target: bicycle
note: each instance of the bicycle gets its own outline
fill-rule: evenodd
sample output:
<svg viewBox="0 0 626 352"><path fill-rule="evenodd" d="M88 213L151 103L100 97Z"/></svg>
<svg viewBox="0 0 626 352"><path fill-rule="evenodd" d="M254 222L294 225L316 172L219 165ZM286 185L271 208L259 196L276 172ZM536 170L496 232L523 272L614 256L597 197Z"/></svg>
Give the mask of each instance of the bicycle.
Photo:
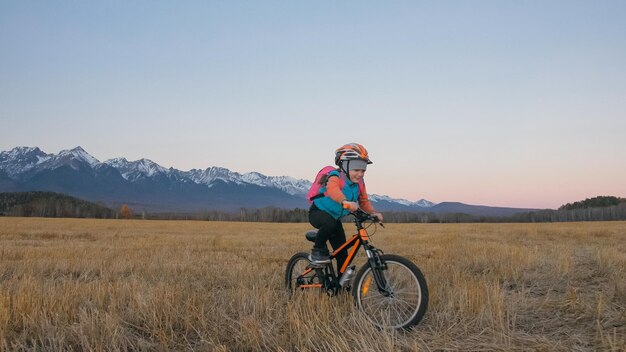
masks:
<svg viewBox="0 0 626 352"><path fill-rule="evenodd" d="M407 329L419 323L427 310L428 300L428 290L426 280L420 269L411 261L398 255L386 254L372 245L364 223L379 224L384 227L376 218L360 209L350 213L354 218L357 233L331 254L331 264L315 265L310 262L308 253L300 252L292 256L287 265L284 283L291 292L317 289L331 296L337 295L340 291L349 289L355 266L351 264L360 248L364 247L368 260L360 269L354 278L351 288L351 293L357 306L365 315L369 321L379 328ZM335 269L332 259L341 251L347 251L347 258L341 268ZM310 230L304 236L313 243L318 230Z"/></svg>

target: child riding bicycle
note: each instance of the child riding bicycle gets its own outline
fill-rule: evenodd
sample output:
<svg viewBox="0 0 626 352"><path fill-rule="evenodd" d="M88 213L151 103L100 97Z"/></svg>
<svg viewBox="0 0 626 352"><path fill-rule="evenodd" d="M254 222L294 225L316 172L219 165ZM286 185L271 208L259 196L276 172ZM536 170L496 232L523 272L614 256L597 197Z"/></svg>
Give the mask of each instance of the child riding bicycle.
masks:
<svg viewBox="0 0 626 352"><path fill-rule="evenodd" d="M375 211L369 199L363 182L363 178L368 164L372 164L366 149L361 144L351 143L342 146L335 151L335 163L340 169L329 172L325 187L320 188L320 193L314 197L309 212L309 221L318 231L309 259L313 264L325 264L330 263L330 255L325 241L329 241L334 251L347 241L340 218L360 208L383 221L383 216ZM348 255L344 251L337 254L337 264L340 268Z"/></svg>

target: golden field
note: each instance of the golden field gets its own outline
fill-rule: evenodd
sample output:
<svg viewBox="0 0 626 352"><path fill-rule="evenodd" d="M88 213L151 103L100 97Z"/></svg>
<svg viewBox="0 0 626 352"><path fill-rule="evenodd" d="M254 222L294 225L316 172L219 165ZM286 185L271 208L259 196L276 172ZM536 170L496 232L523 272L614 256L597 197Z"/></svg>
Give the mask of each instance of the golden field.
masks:
<svg viewBox="0 0 626 352"><path fill-rule="evenodd" d="M309 224L233 223L227 222L0 218L0 350L101 351L134 350L285 351L455 351L459 350L516 351L622 351L626 350L626 222L529 224L390 224L372 237L372 242L383 251L408 257L420 267L429 282L430 302L425 318L416 328L407 332L376 330L355 308L348 294L333 298L322 295L288 295L283 286L285 265L293 253L311 249L304 236ZM347 223L347 234L353 233L353 226Z"/></svg>

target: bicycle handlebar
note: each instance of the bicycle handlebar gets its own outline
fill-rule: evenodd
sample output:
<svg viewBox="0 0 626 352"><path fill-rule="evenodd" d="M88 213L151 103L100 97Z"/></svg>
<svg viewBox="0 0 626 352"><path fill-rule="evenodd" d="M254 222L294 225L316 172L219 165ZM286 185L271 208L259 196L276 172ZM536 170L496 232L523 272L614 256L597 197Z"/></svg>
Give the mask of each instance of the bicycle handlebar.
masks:
<svg viewBox="0 0 626 352"><path fill-rule="evenodd" d="M354 212L350 211L350 214L354 216L359 222L371 221L374 223L379 223L384 229L384 225L382 222L381 223L379 218L370 214L366 212L360 208L356 208L358 209ZM349 209L349 205L344 203L343 208L345 209Z"/></svg>

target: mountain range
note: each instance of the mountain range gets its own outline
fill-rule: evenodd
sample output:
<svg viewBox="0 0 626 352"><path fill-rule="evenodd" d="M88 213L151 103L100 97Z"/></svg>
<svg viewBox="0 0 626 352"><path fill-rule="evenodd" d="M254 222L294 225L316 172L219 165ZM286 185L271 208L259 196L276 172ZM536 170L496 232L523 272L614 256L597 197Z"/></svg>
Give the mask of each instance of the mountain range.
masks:
<svg viewBox="0 0 626 352"><path fill-rule="evenodd" d="M129 161L124 158L115 158L101 162L80 147L49 155L36 147L17 147L9 151L0 152L0 192L33 191L49 191L63 193L91 201L101 202L110 206L127 204L136 210L159 212L189 212L213 210L235 211L241 208L258 208L270 206L289 209L308 207L305 195L311 185L311 181L284 176L268 176L255 172L241 174L221 167L211 167L186 171L164 167L148 159ZM377 210L384 211L431 212L440 213L463 213L482 216L507 216L520 212L537 210L468 205L456 202L433 203L424 199L415 202L372 194L370 198Z"/></svg>

